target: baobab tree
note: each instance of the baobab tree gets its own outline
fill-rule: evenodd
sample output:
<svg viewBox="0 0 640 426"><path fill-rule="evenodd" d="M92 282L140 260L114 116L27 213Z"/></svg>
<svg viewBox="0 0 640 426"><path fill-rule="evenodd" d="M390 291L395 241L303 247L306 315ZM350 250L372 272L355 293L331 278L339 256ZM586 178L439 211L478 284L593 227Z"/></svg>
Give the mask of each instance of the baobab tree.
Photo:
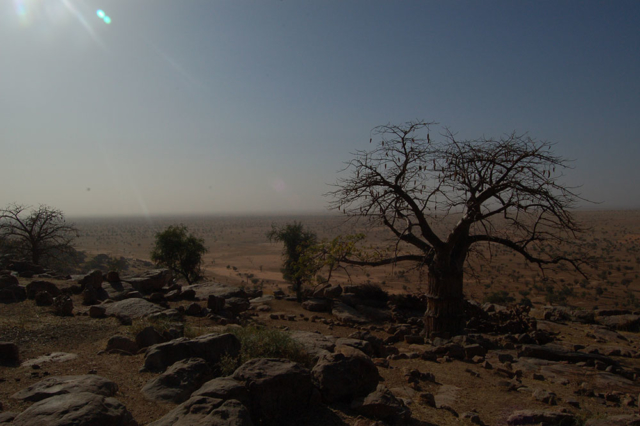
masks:
<svg viewBox="0 0 640 426"><path fill-rule="evenodd" d="M68 252L72 251L72 242L77 236L78 231L73 224L67 223L62 211L45 205L41 205L34 209L29 206L13 204L4 209L0 209L0 235L16 249L21 257L39 266L44 262L56 259Z"/></svg>
<svg viewBox="0 0 640 426"><path fill-rule="evenodd" d="M574 242L582 229L570 211L581 197L561 182L563 171L568 168L568 161L552 153L553 144L514 133L495 139L458 140L452 132L445 130L440 142L432 141L428 130L434 123L416 121L398 125L377 126L372 132L372 138L379 139L373 149L356 151L344 170L349 175L338 180L335 190L328 194L334 197L330 206L351 217L366 217L385 226L396 240L395 249L387 255L378 254L365 256L350 243L345 245L349 249L337 250L335 242L331 252L332 264L375 266L409 262L428 269L427 302L424 324L427 335L460 334L464 327L463 281L466 261L479 245L500 245L520 254L523 258L543 269L566 262L580 272L585 259L580 253L570 256L558 251L541 250L541 245L550 243L557 247Z"/></svg>

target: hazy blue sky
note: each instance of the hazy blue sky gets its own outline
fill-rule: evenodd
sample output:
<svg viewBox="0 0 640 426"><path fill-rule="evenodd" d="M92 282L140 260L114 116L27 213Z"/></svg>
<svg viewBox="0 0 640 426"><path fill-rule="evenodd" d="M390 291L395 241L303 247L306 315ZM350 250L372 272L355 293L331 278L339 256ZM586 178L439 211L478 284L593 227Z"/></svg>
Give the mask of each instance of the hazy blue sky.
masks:
<svg viewBox="0 0 640 426"><path fill-rule="evenodd" d="M329 202L323 196L352 151L368 147L370 131L375 125L418 119L436 121L458 132L460 137L498 136L515 130L557 143L557 153L577 160L567 182L583 185L582 194L610 208L640 208L640 1L367 1L61 0L1 0L0 15L0 207L12 202L53 205L72 215L319 211ZM108 25L95 14L100 8L112 19Z"/></svg>

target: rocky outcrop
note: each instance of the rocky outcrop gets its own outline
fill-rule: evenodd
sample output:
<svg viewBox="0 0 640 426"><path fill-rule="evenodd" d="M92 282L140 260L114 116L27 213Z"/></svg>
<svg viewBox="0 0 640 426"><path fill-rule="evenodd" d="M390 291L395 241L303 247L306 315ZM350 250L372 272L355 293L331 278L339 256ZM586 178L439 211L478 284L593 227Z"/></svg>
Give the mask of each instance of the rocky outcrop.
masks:
<svg viewBox="0 0 640 426"><path fill-rule="evenodd" d="M160 290L171 283L173 277L172 272L168 269L157 269L155 270L150 270L138 276L122 278L122 281L125 281L129 283L137 290L144 293L152 293Z"/></svg>
<svg viewBox="0 0 640 426"><path fill-rule="evenodd" d="M222 357L226 355L233 357L238 355L240 348L240 343L236 336L232 334L210 334L191 339L181 338L149 347L145 355L144 365L142 371L151 371L162 372L169 366L178 361L190 358L202 358L212 367L219 363Z"/></svg>
<svg viewBox="0 0 640 426"><path fill-rule="evenodd" d="M132 318L140 318L161 312L165 309L146 300L137 298L132 298L104 305L106 308L106 314L109 316L126 316Z"/></svg>

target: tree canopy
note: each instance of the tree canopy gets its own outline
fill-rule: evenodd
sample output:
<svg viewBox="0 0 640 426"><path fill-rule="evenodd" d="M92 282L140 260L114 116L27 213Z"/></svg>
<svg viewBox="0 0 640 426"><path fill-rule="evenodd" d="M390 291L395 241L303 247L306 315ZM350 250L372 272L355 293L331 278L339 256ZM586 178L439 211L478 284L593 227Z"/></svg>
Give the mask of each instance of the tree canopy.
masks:
<svg viewBox="0 0 640 426"><path fill-rule="evenodd" d="M357 150L343 171L348 174L336 183L331 206L350 217L365 217L384 225L396 239L395 250L386 256L379 253L373 257L354 256L354 249L333 260L353 265L374 266L412 261L429 270L428 302L425 324L427 332L459 333L463 326L462 308L464 264L472 250L480 244L502 246L514 251L543 269L561 263L568 263L579 271L588 258L578 251L573 255L566 255L558 249L574 243L582 228L571 212L580 198L575 189L563 183L564 171L569 168L567 160L553 153L553 144L515 133L508 134L498 139L486 138L459 140L450 130L445 130L440 141L431 140L430 128L434 123L416 121L397 125L390 124L374 128L372 136L380 141L370 150ZM551 243L558 250L545 250L541 245Z"/></svg>
<svg viewBox="0 0 640 426"><path fill-rule="evenodd" d="M208 251L204 244L204 240L198 238L191 234L186 226L182 225L176 226L172 225L163 231L156 234L154 247L151 253L151 259L159 265L164 266L170 269L175 273L184 277L190 285L201 278L202 274L202 265L203 261L202 256Z"/></svg>
<svg viewBox="0 0 640 426"><path fill-rule="evenodd" d="M9 244L19 257L28 260L37 265L41 265L62 258L73 250L72 242L78 235L78 231L73 224L67 223L62 211L42 204L36 208L17 204L13 204L0 211L0 234L5 242Z"/></svg>

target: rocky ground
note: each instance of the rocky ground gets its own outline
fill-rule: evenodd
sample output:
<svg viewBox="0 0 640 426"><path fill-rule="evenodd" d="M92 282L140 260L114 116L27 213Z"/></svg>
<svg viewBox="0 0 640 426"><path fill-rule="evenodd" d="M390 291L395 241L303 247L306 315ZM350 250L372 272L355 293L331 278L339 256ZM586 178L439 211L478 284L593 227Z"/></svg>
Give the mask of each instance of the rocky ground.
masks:
<svg viewBox="0 0 640 426"><path fill-rule="evenodd" d="M211 282L187 286L177 285L167 270L151 270L132 278L97 271L83 276L63 277L17 265L0 274L0 424L29 425L256 425L260 424L333 425L379 425L388 424L443 425L473 424L500 425L548 424L553 425L639 425L638 402L640 369L637 313L620 310L579 311L555 307L534 310L468 302L466 311L467 327L466 335L428 340L421 335L423 302L417 295L388 295L374 286L327 286L318 289L301 304L279 292L268 295ZM305 361L295 362L283 359L254 359L228 370L243 349L236 332L240 326L284 331L304 349Z"/></svg>

